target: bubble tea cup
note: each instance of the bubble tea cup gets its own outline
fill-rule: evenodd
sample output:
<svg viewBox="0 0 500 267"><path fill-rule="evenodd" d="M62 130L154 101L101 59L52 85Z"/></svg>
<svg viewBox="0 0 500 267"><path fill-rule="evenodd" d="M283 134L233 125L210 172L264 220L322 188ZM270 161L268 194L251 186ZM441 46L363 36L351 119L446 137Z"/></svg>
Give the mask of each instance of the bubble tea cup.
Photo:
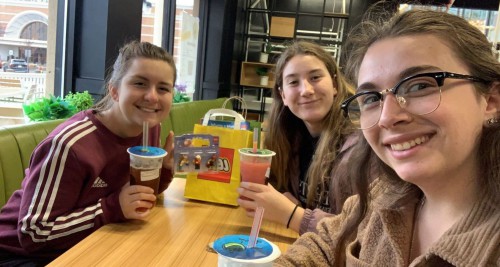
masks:
<svg viewBox="0 0 500 267"><path fill-rule="evenodd" d="M161 148L155 147L134 146L127 150L130 156L130 181L131 185L140 185L147 186L153 189L155 195L158 194L158 190L160 178L160 172L162 167L163 159L167 154L167 152Z"/></svg>
<svg viewBox="0 0 500 267"><path fill-rule="evenodd" d="M248 248L247 245L249 241L249 235L226 235L214 241L213 246L214 250L218 253L218 267L271 267L275 259L276 259L282 254L278 246L267 240L259 237L256 244L253 248Z"/></svg>
<svg viewBox="0 0 500 267"><path fill-rule="evenodd" d="M243 148L239 149L240 161L240 176L242 182L249 182L262 184L266 184L266 179L269 175L272 158L276 153L270 150L264 149ZM249 198L241 197L243 199L247 199Z"/></svg>

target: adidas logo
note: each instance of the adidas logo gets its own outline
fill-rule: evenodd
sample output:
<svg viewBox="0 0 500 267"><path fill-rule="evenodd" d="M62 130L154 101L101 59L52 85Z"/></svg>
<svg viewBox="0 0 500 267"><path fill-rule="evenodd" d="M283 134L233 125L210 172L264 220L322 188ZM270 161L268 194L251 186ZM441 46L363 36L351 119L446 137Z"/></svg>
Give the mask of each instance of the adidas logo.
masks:
<svg viewBox="0 0 500 267"><path fill-rule="evenodd" d="M109 185L99 177L97 177L92 186L94 189L94 187L97 188L101 188L106 187Z"/></svg>

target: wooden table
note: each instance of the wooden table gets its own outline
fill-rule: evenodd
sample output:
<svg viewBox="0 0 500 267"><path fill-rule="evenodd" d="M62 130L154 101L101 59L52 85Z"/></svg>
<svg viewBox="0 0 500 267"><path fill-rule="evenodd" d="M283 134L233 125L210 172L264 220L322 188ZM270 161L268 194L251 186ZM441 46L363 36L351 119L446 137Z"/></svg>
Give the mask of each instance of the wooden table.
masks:
<svg viewBox="0 0 500 267"><path fill-rule="evenodd" d="M253 219L246 216L242 208L184 199L185 178L174 178L173 182L160 198L148 221L133 221L125 223L105 225L52 262L49 266L217 266L217 254L207 251L207 245L222 236L230 234L249 234ZM263 221L259 236L275 243L283 253L290 244L294 242L298 234L280 225L270 222Z"/></svg>

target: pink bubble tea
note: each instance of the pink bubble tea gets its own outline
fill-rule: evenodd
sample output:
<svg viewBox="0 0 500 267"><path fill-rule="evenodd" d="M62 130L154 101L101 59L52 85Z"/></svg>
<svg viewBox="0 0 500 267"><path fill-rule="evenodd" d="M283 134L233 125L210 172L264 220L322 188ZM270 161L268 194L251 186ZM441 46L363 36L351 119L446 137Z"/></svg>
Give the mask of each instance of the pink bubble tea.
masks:
<svg viewBox="0 0 500 267"><path fill-rule="evenodd" d="M271 164L272 158L276 153L272 151L265 149L257 149L255 153L252 148L243 148L239 149L240 157L240 173L241 181L257 183L262 184L266 184L266 177L268 177ZM242 197L242 199L248 199L243 197Z"/></svg>

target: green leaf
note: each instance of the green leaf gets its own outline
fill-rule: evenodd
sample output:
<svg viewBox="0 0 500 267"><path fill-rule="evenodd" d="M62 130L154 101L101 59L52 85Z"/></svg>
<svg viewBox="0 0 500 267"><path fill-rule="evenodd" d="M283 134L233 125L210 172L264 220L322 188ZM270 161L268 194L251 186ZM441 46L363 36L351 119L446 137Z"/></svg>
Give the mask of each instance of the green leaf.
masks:
<svg viewBox="0 0 500 267"><path fill-rule="evenodd" d="M26 116L32 121L44 121L64 118L68 118L77 112L74 106L64 101L62 98L51 95L50 97L37 98L32 102L27 104L23 104L23 110Z"/></svg>
<svg viewBox="0 0 500 267"><path fill-rule="evenodd" d="M86 91L82 92L70 93L65 96L64 101L71 105L75 108L76 112L82 111L90 108L93 106L94 102L93 96L89 94L88 91Z"/></svg>
<svg viewBox="0 0 500 267"><path fill-rule="evenodd" d="M189 96L186 95L188 94L177 92L175 92L173 99L173 103L177 103L188 102L191 100Z"/></svg>

